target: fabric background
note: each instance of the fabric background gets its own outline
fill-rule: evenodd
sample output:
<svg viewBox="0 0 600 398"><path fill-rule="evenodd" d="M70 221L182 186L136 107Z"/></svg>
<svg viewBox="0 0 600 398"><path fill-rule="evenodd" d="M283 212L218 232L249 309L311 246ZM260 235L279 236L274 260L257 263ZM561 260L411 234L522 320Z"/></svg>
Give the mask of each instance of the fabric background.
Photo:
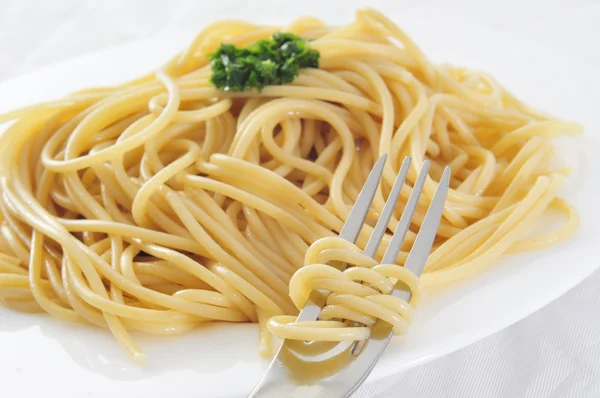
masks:
<svg viewBox="0 0 600 398"><path fill-rule="evenodd" d="M600 272L596 272L582 284L543 309L512 326L479 342L445 357L386 379L374 385L366 385L354 396L362 398L404 397L408 398L453 397L600 397ZM0 80L5 80L44 65L127 41L148 37L163 31L181 29L199 29L198 16L218 10L234 17L243 17L244 7L262 7L267 18L274 17L281 8L298 8L298 14L311 14L320 2L305 0L301 2L222 0L215 2L193 1L133 0L57 0L47 1L3 0L0 4ZM428 0L355 1L378 8L401 7L410 13L445 13L463 16L476 23L507 30L550 42L564 50L577 54L591 64L600 67L600 0L505 0L501 1L455 0L451 2ZM355 7L347 1L340 1L340 12L350 14Z"/></svg>

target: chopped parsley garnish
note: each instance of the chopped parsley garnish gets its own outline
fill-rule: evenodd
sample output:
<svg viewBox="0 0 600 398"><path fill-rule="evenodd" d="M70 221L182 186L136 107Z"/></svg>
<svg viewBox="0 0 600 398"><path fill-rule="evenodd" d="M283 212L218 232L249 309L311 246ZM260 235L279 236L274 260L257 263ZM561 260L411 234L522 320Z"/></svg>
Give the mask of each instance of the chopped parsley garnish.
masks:
<svg viewBox="0 0 600 398"><path fill-rule="evenodd" d="M246 91L256 88L260 91L267 85L279 85L289 83L299 74L301 68L319 68L319 52L309 48L307 41L291 33L275 33L271 39L258 41L245 48L238 48L231 44L223 44L213 53L209 55L212 69L211 83L219 89L229 91Z"/></svg>

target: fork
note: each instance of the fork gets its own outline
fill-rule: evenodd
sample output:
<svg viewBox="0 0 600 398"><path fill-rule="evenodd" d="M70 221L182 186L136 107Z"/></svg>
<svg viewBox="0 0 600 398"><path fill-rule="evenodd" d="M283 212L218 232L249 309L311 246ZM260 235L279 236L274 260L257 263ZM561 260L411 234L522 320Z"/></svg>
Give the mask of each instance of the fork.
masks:
<svg viewBox="0 0 600 398"><path fill-rule="evenodd" d="M253 398L274 398L287 397L322 398L349 397L365 381L387 346L393 334L392 325L379 319L372 328L369 339L361 342L301 342L285 339L262 379L248 397ZM450 169L446 167L404 266L419 277L422 273L438 229L449 187ZM386 159L385 153L378 160L371 171L338 237L355 243L366 218L382 174ZM430 162L426 160L421 169L395 231L382 259L383 264L395 263L412 220L428 174ZM386 230L395 208L411 162L411 158L405 157L380 216L365 247L364 253L370 257L374 256ZM296 322L315 321L325 303L329 292L315 290L310 294L306 304L299 314ZM398 282L391 294L408 302L411 293L403 289L402 282ZM342 271L347 264L339 263L331 264Z"/></svg>

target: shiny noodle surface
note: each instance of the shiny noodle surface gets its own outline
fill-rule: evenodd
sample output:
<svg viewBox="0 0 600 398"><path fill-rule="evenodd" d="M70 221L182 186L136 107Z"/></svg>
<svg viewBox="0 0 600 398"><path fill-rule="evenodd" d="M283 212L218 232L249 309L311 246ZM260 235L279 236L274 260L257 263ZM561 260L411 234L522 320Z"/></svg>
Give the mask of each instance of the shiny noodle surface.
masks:
<svg viewBox="0 0 600 398"><path fill-rule="evenodd" d="M354 21L345 27L331 27L314 18L301 18L284 27L261 26L239 21L219 21L203 29L188 47L155 72L118 86L85 89L52 102L36 104L0 116L0 121L12 121L0 137L0 298L6 306L20 311L45 312L61 319L106 327L138 363L145 357L130 335L129 330L168 334L185 332L210 321L261 322L261 351L268 352L267 323L274 334L307 338L292 322L311 289L325 280L335 292L321 316L321 331L305 329L311 339L339 339L349 320L359 321L366 326L353 329L352 339L368 334L368 325L379 317L395 321L399 331L410 317L410 305L389 302L387 278L398 278L402 268L396 265L376 265L385 250L424 158L432 160L429 179L397 264L402 265L445 165L452 167L451 189L433 250L420 283L429 288L452 283L484 270L506 252L539 249L570 237L578 225L578 214L557 195L568 169L552 169L553 137L581 132L581 126L537 112L510 94L491 75L466 68L432 63L400 28L375 10L359 10ZM244 46L281 30L312 39L310 46L321 53L320 69L304 69L292 84L266 87L262 92L224 92L211 87L207 55L225 41ZM338 240L321 240L338 234L376 158L388 152L388 162L367 223L354 246L335 251ZM413 160L406 186L374 263L360 255L402 161L408 154ZM314 255L303 269L306 252L316 241L333 245L312 252L354 256L350 273L364 272L356 278L367 283L347 283L353 276L332 271ZM533 226L553 208L565 215L563 225L541 236L529 236ZM377 305L363 313L355 310L364 299ZM368 287L377 280L381 288Z"/></svg>

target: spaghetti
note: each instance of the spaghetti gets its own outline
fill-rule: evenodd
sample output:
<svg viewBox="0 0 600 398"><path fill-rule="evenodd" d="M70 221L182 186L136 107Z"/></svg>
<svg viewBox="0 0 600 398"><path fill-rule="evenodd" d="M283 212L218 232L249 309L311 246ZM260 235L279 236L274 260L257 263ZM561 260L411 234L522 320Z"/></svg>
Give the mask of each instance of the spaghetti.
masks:
<svg viewBox="0 0 600 398"><path fill-rule="evenodd" d="M83 90L51 102L34 105L0 116L0 121L14 121L0 136L1 166L0 297L4 304L19 311L45 312L70 322L84 322L108 328L137 362L145 359L128 330L156 333L181 333L211 321L262 323L263 351L267 351L265 325L287 337L297 332L284 316L294 316L317 279L323 277L340 286L359 273L358 280L381 285L377 290L360 283L345 284L351 291L372 289L367 295L352 294L404 313L394 315L399 330L411 314L408 306L379 297L390 291L384 277L400 278L401 266L374 266L385 251L403 208L399 205L374 261L365 259L354 245L336 253L350 256L357 266L335 276L324 265L302 267L306 251L308 263L326 263L312 244L339 245L339 240L319 240L337 235L375 160L384 152L390 155L368 219L377 219L404 155L414 159L399 203L405 203L424 159L431 159L430 175L397 264L402 265L445 165L452 167L451 187L438 235L420 282L427 287L455 282L485 269L504 253L541 248L570 237L579 223L576 211L557 196L567 170L550 168L554 150L551 140L559 135L580 133L582 127L541 114L519 101L487 74L459 67L432 64L401 29L374 10L359 10L355 21L344 27L331 27L314 18L301 18L283 28L232 21L216 22L200 32L191 45L154 73L118 86ZM245 46L283 30L310 40L310 47L320 53L319 68L302 69L292 83L243 92L220 91L210 84L211 71L207 55L224 42ZM332 295L329 308L321 314L328 326L309 336L316 339L339 332L341 319L358 321L368 326L375 318L388 316L387 311L356 313L356 306L337 303ZM558 229L538 237L528 237L533 226L550 208L564 212L567 221ZM363 248L373 228L365 226L356 243ZM363 338L369 330L361 327L357 331Z"/></svg>
<svg viewBox="0 0 600 398"><path fill-rule="evenodd" d="M379 318L393 325L395 333L403 333L413 317L413 306L419 302L422 293L418 277L407 269L395 264L381 264L364 254L354 245L340 238L330 237L316 241L306 252L304 267L295 272L290 281L290 296L298 309L303 307L311 291L318 289L333 292L328 297L317 321L295 323L295 317L287 315L274 316L269 320L268 328L276 337L295 340L320 341L359 341L369 338L371 328ZM411 304L390 294L396 285L388 279L401 280L411 293ZM342 261L351 265L343 272L326 264L331 261ZM364 326L348 326L345 321L350 321Z"/></svg>

